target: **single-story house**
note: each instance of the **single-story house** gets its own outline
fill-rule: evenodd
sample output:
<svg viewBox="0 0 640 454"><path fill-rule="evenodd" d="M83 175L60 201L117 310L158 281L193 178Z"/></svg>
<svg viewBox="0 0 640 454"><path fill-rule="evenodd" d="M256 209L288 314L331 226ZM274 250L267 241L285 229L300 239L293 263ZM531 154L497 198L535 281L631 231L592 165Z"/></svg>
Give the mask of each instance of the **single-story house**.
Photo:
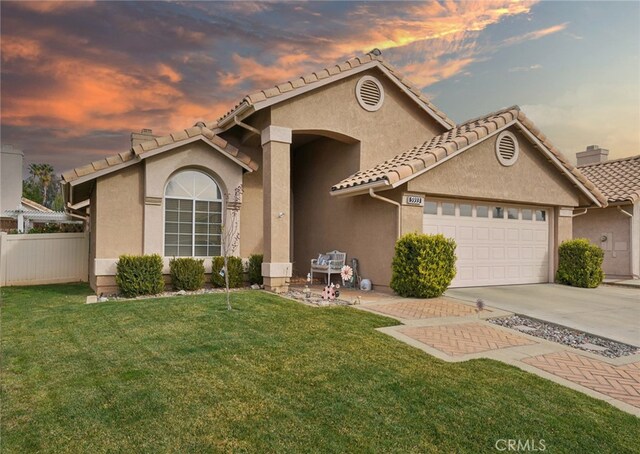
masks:
<svg viewBox="0 0 640 454"><path fill-rule="evenodd" d="M115 265L120 254L161 254L167 261L174 256L209 257L220 253L220 227L230 210L240 209L240 242L235 254L246 257L254 253L264 253L262 272L267 290L286 290L291 275L306 276L311 260L323 252L338 249L359 260L361 275L380 289L388 288L396 238L406 232L440 232L456 238L458 262L454 286L549 282L555 278L557 244L572 237L574 209L608 204L598 189L554 147L516 105L457 125L437 108L418 89L375 51L247 96L217 121L205 122L167 136L155 137L145 130L133 137L132 149L63 174L67 210L90 217L90 283L98 293L115 290ZM243 198L226 207L223 196L242 184Z"/></svg>
<svg viewBox="0 0 640 454"><path fill-rule="evenodd" d="M591 208L575 211L573 227L574 237L587 238L593 243L599 245L604 251L603 269L607 278L617 279L640 278L640 155L614 160L607 160L609 151L594 145L589 147L584 151L577 154L577 164L580 171L591 180L607 199L608 205L604 208Z"/></svg>

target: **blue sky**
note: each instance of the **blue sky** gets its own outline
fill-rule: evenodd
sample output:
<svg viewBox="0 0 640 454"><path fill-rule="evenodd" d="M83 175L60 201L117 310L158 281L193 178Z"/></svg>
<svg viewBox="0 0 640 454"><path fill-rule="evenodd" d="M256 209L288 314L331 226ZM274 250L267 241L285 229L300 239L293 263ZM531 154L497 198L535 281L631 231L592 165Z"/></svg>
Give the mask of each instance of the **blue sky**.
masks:
<svg viewBox="0 0 640 454"><path fill-rule="evenodd" d="M548 2L499 0L478 2L228 2L206 3L182 2L1 2L1 141L23 148L27 162L51 162L58 172L127 149L130 131L146 127L163 134L190 126L199 120L213 121L249 92L264 88L379 47L385 57L410 79L417 83L438 107L458 122L517 103L568 157L592 143L611 149L611 158L640 154L640 2Z"/></svg>

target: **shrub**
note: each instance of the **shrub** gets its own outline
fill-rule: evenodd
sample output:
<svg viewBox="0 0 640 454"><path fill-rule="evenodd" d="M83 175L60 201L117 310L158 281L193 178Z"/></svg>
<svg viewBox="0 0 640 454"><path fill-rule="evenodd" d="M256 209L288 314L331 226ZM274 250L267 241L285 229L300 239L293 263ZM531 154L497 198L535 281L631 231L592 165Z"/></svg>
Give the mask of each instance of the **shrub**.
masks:
<svg viewBox="0 0 640 454"><path fill-rule="evenodd" d="M127 297L134 297L140 295L158 294L164 290L164 281L162 272L163 268L163 260L158 254L137 256L124 255L120 256L117 263L116 278L116 283L121 294Z"/></svg>
<svg viewBox="0 0 640 454"><path fill-rule="evenodd" d="M263 261L263 254L254 254L249 257L248 273L249 283L254 284L263 285L263 278L261 268Z"/></svg>
<svg viewBox="0 0 640 454"><path fill-rule="evenodd" d="M442 235L434 235L411 233L403 236L396 241L395 254L392 264L392 271L391 288L400 295L406 297L432 298L442 295L456 275L455 263L456 259L455 252L456 245L454 240L446 238Z"/></svg>
<svg viewBox="0 0 640 454"><path fill-rule="evenodd" d="M564 241L559 247L559 261L556 279L559 283L577 287L590 288L595 288L603 281L604 275L602 268L604 253L600 247L591 243L586 239L575 239Z"/></svg>
<svg viewBox="0 0 640 454"><path fill-rule="evenodd" d="M205 279L204 259L184 258L174 258L170 260L170 272L172 284L175 290L197 290L203 287Z"/></svg>
<svg viewBox="0 0 640 454"><path fill-rule="evenodd" d="M243 267L241 257L230 256L228 257L229 287L234 288L241 287L243 283ZM224 266L224 257L218 256L212 258L212 284L216 287L225 287L225 278L220 273Z"/></svg>

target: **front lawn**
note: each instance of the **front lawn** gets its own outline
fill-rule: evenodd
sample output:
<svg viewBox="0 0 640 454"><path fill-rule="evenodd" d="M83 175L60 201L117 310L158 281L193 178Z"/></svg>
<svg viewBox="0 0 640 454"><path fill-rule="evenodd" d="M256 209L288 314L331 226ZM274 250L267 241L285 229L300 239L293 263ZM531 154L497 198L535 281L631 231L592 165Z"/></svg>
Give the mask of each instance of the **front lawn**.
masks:
<svg viewBox="0 0 640 454"><path fill-rule="evenodd" d="M84 305L89 289L82 284L2 289L1 338L2 355L1 452L209 452L213 451L284 452L497 452L494 447L498 439L544 440L547 452L616 453L637 452L640 433L640 420L598 400L495 361L478 360L455 364L445 363L374 330L397 322L350 308L312 308L260 292L242 292L233 294L234 311L227 312L222 294Z"/></svg>

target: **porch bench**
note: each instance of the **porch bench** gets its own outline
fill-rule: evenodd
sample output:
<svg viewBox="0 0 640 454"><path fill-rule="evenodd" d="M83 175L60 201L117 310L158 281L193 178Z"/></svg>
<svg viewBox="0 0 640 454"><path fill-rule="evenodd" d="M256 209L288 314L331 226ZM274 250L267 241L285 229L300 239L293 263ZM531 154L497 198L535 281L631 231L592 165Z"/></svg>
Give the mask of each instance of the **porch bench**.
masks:
<svg viewBox="0 0 640 454"><path fill-rule="evenodd" d="M346 260L346 252L342 252L337 250L334 250L321 255L316 259L311 260L311 267L310 275L312 283L314 273L319 274L327 274L327 285L330 285L331 281L331 274L340 274L342 268L345 264Z"/></svg>

